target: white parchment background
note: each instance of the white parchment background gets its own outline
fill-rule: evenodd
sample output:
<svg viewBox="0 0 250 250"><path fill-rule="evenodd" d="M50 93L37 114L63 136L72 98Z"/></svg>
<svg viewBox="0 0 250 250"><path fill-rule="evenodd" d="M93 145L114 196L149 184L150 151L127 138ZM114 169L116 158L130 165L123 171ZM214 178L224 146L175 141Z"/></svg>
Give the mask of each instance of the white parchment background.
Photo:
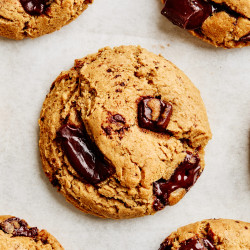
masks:
<svg viewBox="0 0 250 250"><path fill-rule="evenodd" d="M207 218L233 218L250 222L250 167L249 163L250 93L250 47L230 50L217 49L197 39L172 24L160 15L161 5L159 0L95 0L94 4L75 21L57 32L32 40L16 41L0 38L0 214L10 214L26 219L30 225L46 229L57 237L66 250L114 250L118 249L145 250L157 250L162 240L179 226ZM117 221L101 219L86 215L67 203L61 194L57 193L42 172L38 148L38 121L40 109L52 82L62 70L67 70L73 65L73 61L106 46L117 46L125 44L138 44L157 54L161 54L182 69L199 89L206 106L213 135L206 151L206 168L197 183L177 205L167 208L153 216L135 219Z"/></svg>

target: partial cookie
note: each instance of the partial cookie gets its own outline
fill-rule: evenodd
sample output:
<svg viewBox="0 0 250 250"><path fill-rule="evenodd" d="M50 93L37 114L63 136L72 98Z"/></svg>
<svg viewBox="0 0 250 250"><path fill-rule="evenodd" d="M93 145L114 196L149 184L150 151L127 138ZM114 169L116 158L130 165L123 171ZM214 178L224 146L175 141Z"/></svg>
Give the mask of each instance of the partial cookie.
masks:
<svg viewBox="0 0 250 250"><path fill-rule="evenodd" d="M59 30L63 26L71 22L84 11L93 0L0 0L0 36L3 36L12 39L20 40L28 37L30 38L34 38Z"/></svg>
<svg viewBox="0 0 250 250"><path fill-rule="evenodd" d="M250 46L250 0L197 0L193 1L189 0L162 0L165 5L161 13L166 17L174 24L182 28L189 30L189 32L205 41L218 47L231 48Z"/></svg>
<svg viewBox="0 0 250 250"><path fill-rule="evenodd" d="M239 221L227 219L211 219L198 222L194 223L180 228L165 239L158 250L211 250L219 249L224 250L250 250L250 223Z"/></svg>
<svg viewBox="0 0 250 250"><path fill-rule="evenodd" d="M27 222L23 220L12 216L7 215L3 216L0 216L0 250L13 250L17 249L24 250L40 249L49 250L55 249L56 250L62 250L64 249L56 239L55 237L50 234L45 230L40 230L35 227L30 227Z"/></svg>
<svg viewBox="0 0 250 250"><path fill-rule="evenodd" d="M39 122L40 128L40 139L39 144L43 168L50 181L71 203L84 212L107 218L130 218L152 214L166 206L176 204L186 193L196 181L204 169L204 149L211 135L205 108L199 92L182 71L161 56L155 55L140 47L132 46L121 46L113 49L109 48L102 49L97 53L75 61L75 65L71 70L61 73L52 85L43 105Z"/></svg>

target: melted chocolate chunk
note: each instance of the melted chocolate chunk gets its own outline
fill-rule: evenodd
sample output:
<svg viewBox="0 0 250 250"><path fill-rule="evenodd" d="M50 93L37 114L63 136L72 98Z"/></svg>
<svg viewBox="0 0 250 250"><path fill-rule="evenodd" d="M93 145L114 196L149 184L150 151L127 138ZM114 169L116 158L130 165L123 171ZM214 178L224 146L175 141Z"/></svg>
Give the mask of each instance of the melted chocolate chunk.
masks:
<svg viewBox="0 0 250 250"><path fill-rule="evenodd" d="M223 3L217 4L219 3L216 3L211 0L207 0L208 2L212 7L212 12L219 12L223 11L232 16L236 18L240 17L241 15L242 17L244 16L240 14L233 10L227 5Z"/></svg>
<svg viewBox="0 0 250 250"><path fill-rule="evenodd" d="M208 250L215 250L216 248L215 247L210 240L206 239L203 239L203 243L206 247Z"/></svg>
<svg viewBox="0 0 250 250"><path fill-rule="evenodd" d="M66 124L61 127L57 133L57 138L61 141L62 147L69 161L72 166L76 171L83 179L85 181L90 184L97 184L105 180L114 174L115 170L104 158L104 157L98 148L91 140L85 128L81 129L76 127L72 125Z"/></svg>
<svg viewBox="0 0 250 250"><path fill-rule="evenodd" d="M207 239L201 238L192 238L184 242L182 242L180 247L179 250L215 250L215 248L213 244ZM171 250L171 249L173 245L167 240L165 240L160 246L159 250Z"/></svg>
<svg viewBox="0 0 250 250"><path fill-rule="evenodd" d="M48 2L50 2L50 0L20 0L21 3L24 9L28 14L36 16L41 15L46 13L46 10L48 6Z"/></svg>
<svg viewBox="0 0 250 250"><path fill-rule="evenodd" d="M250 33L240 38L240 41L247 42L249 42L250 40Z"/></svg>
<svg viewBox="0 0 250 250"><path fill-rule="evenodd" d="M193 154L189 152L187 152L187 154L184 160L177 168L169 180L161 179L153 183L153 192L156 198L155 199L153 206L156 211L159 210L163 209L164 207L165 206L169 204L169 197L171 193L179 188L183 188L187 190L187 191L194 185L198 178L200 174L200 170L201 168L199 164L200 160L198 156Z"/></svg>
<svg viewBox="0 0 250 250"><path fill-rule="evenodd" d="M5 233L12 234L13 237L19 236L30 237L34 237L38 235L38 231L37 227L28 228L28 225L25 221L15 217L12 217L0 223L0 229L4 231Z"/></svg>
<svg viewBox="0 0 250 250"><path fill-rule="evenodd" d="M182 28L187 29L196 29L200 27L203 23L212 13L212 5L207 2L203 0L166 0L165 5L161 13L170 20L173 24L177 25Z"/></svg>
<svg viewBox="0 0 250 250"><path fill-rule="evenodd" d="M165 5L161 13L163 15L169 19L172 23L182 28L192 30L196 30L200 28L205 20L215 12L219 12L223 11L232 16L236 18L241 17L248 18L232 9L227 5L223 3L219 4L214 2L210 0L166 0Z"/></svg>
<svg viewBox="0 0 250 250"><path fill-rule="evenodd" d="M161 244L159 250L171 250L172 246L172 244L167 240L166 240L162 243Z"/></svg>
<svg viewBox="0 0 250 250"><path fill-rule="evenodd" d="M182 243L180 248L178 249L181 250L211 250L215 249L215 248L211 242L207 239L197 238L192 238Z"/></svg>
<svg viewBox="0 0 250 250"><path fill-rule="evenodd" d="M159 100L161 99L150 97L145 97L139 102L138 107L138 122L140 127L156 132L166 132L166 129L169 123L171 115L172 115L172 105L169 103ZM156 118L152 116L153 112L159 114L156 114Z"/></svg>

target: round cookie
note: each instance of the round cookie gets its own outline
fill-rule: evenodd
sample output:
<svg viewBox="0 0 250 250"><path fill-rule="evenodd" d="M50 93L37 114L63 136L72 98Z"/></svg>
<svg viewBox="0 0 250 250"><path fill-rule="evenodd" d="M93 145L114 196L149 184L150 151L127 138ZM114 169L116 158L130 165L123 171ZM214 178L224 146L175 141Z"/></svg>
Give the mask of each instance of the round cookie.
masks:
<svg viewBox="0 0 250 250"><path fill-rule="evenodd" d="M38 249L51 250L62 250L64 249L56 239L55 237L50 234L45 230L38 230L37 227L30 227L27 222L19 218L8 215L3 215L5 216L0 216L0 250L13 250L17 249L28 250L35 249L40 250Z"/></svg>
<svg viewBox="0 0 250 250"><path fill-rule="evenodd" d="M231 48L238 48L250 45L250 0L197 0L193 1L187 0L161 0L165 4L161 13L168 18L171 22L180 27L188 30L193 35L200 38L205 41L218 47Z"/></svg>
<svg viewBox="0 0 250 250"><path fill-rule="evenodd" d="M63 26L71 22L84 11L93 0L0 0L0 36L6 37L12 39L20 40L28 37L30 38L34 38L59 30Z"/></svg>
<svg viewBox="0 0 250 250"><path fill-rule="evenodd" d="M52 85L43 105L39 122L40 128L40 134L39 147L44 171L53 185L65 196L67 200L84 212L106 218L129 218L153 214L167 205L173 205L181 199L196 181L204 169L204 149L211 135L205 108L199 92L183 72L161 56L156 55L138 46L122 46L112 49L108 47L100 50L96 53L75 61L75 66L68 71L62 72Z"/></svg>
<svg viewBox="0 0 250 250"><path fill-rule="evenodd" d="M168 236L160 246L159 250L199 250L213 250L217 249L230 250L250 250L250 223L239 221L227 219L209 219L194 223L180 228L175 232Z"/></svg>

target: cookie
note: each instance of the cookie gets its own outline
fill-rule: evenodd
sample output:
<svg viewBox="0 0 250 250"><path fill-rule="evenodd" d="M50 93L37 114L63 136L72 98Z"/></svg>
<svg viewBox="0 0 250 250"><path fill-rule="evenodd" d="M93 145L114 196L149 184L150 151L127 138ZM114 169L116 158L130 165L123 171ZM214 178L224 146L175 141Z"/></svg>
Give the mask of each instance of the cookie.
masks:
<svg viewBox="0 0 250 250"><path fill-rule="evenodd" d="M59 30L63 26L69 23L82 13L93 0L62 0L64 1L56 0L0 0L0 36L6 37L12 39L20 40L28 37L30 38L34 38Z"/></svg>
<svg viewBox="0 0 250 250"><path fill-rule="evenodd" d="M232 48L238 48L250 45L250 0L197 0L193 1L189 0L162 0L165 4L161 13L166 17L174 24L184 29L186 29L193 35L217 47Z"/></svg>
<svg viewBox="0 0 250 250"><path fill-rule="evenodd" d="M0 250L13 250L17 249L26 250L35 249L40 250L38 249L51 250L53 249L58 250L62 250L64 249L56 239L55 237L50 234L45 230L40 230L35 227L30 227L25 220L20 219L16 217L7 215L3 216L0 216Z"/></svg>
<svg viewBox="0 0 250 250"><path fill-rule="evenodd" d="M52 85L43 105L39 122L40 128L40 152L44 171L53 185L65 196L67 200L83 211L103 218L129 218L153 214L168 205L173 205L181 199L196 181L204 169L204 149L211 135L205 108L199 92L183 72L161 56L156 55L138 46L122 46L112 49L107 47L96 53L75 61L74 67L68 71L62 72Z"/></svg>
<svg viewBox="0 0 250 250"><path fill-rule="evenodd" d="M194 223L180 228L165 239L158 250L192 250L213 250L217 249L226 250L250 250L250 223L239 221L227 219L210 219L199 222Z"/></svg>

